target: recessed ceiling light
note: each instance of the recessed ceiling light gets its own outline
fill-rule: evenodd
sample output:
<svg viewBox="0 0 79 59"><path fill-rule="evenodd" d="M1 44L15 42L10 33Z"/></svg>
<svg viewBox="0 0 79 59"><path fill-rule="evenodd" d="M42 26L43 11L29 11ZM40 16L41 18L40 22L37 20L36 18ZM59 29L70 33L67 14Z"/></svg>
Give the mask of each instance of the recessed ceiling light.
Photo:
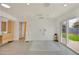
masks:
<svg viewBox="0 0 79 59"><path fill-rule="evenodd" d="M66 4L64 4L64 7L69 6Z"/></svg>
<svg viewBox="0 0 79 59"><path fill-rule="evenodd" d="M6 8L10 8L10 6L6 4L2 4L0 5Z"/></svg>
<svg viewBox="0 0 79 59"><path fill-rule="evenodd" d="M27 5L30 5L30 3L27 3Z"/></svg>

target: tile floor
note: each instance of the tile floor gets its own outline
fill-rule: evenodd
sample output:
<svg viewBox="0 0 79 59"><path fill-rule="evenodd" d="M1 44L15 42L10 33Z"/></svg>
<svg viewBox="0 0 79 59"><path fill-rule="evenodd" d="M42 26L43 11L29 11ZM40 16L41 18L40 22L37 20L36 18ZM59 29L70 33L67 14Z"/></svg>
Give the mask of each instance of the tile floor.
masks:
<svg viewBox="0 0 79 59"><path fill-rule="evenodd" d="M61 44L56 42L45 40L46 41L42 41L38 40L40 41L33 41L26 43L28 42L20 41L16 41L12 42L0 47L0 55L74 55L76 54Z"/></svg>

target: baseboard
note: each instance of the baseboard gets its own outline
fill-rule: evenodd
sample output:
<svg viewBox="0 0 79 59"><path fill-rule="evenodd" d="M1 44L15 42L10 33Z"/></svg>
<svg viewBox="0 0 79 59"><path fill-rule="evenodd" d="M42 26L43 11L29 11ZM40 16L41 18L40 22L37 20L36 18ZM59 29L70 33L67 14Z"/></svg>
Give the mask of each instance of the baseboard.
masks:
<svg viewBox="0 0 79 59"><path fill-rule="evenodd" d="M29 43L29 41L24 41L27 43Z"/></svg>
<svg viewBox="0 0 79 59"><path fill-rule="evenodd" d="M1 47L14 41L9 41L3 44L0 44L0 48Z"/></svg>
<svg viewBox="0 0 79 59"><path fill-rule="evenodd" d="M8 43L14 42L12 41L8 41Z"/></svg>

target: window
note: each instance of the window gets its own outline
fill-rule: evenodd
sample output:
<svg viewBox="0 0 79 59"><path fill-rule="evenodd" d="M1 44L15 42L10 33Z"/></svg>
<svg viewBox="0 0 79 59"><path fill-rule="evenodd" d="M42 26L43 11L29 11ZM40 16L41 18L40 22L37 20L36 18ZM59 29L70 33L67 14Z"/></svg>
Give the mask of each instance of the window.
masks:
<svg viewBox="0 0 79 59"><path fill-rule="evenodd" d="M61 35L62 39L61 38L62 43L63 43L70 48L76 52L79 53L79 18L73 18L75 19L71 19L63 22L62 25L62 31L61 29L62 33L62 37Z"/></svg>
<svg viewBox="0 0 79 59"><path fill-rule="evenodd" d="M1 25L1 32L6 32L6 22L2 22Z"/></svg>
<svg viewBox="0 0 79 59"><path fill-rule="evenodd" d="M7 18L2 16L0 16L0 33L7 32Z"/></svg>
<svg viewBox="0 0 79 59"><path fill-rule="evenodd" d="M79 19L72 19L70 20L69 20L68 33L68 41L67 46L69 47L78 53L79 53Z"/></svg>

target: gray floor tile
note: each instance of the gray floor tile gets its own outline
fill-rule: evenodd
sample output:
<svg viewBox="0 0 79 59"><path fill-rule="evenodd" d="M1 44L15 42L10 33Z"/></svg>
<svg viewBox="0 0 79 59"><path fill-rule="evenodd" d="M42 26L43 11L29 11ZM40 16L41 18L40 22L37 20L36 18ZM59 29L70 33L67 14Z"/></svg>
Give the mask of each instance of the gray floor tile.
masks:
<svg viewBox="0 0 79 59"><path fill-rule="evenodd" d="M75 55L75 53L70 50L66 47L62 45L59 43L51 41L45 40L46 41L42 41L38 40L40 41L33 41L28 43L21 41L23 42L19 41L15 41L11 43L9 43L1 47L0 48L0 55Z"/></svg>

